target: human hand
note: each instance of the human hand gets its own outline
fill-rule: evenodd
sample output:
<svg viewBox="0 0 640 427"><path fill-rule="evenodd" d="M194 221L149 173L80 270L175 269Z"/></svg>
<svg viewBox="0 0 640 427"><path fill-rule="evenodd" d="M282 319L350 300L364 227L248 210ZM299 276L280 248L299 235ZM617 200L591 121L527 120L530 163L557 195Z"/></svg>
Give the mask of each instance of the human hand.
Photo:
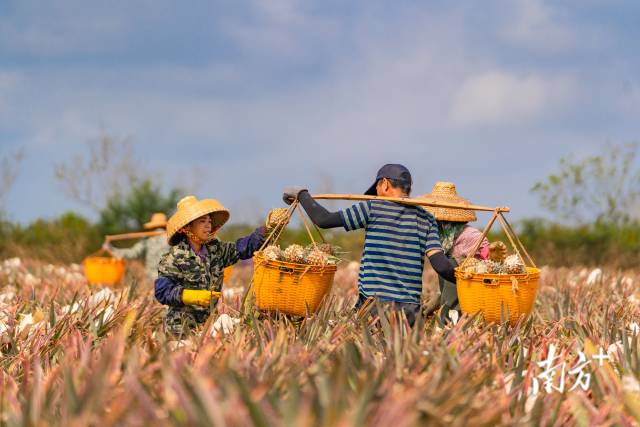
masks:
<svg viewBox="0 0 640 427"><path fill-rule="evenodd" d="M503 262L507 255L507 248L505 244L501 241L494 241L489 246L489 256L492 261L499 262Z"/></svg>
<svg viewBox="0 0 640 427"><path fill-rule="evenodd" d="M303 187L299 186L292 186L285 188L285 189L283 193L283 201L289 205L291 205L294 201L298 199L299 194L303 191L307 191L307 189Z"/></svg>

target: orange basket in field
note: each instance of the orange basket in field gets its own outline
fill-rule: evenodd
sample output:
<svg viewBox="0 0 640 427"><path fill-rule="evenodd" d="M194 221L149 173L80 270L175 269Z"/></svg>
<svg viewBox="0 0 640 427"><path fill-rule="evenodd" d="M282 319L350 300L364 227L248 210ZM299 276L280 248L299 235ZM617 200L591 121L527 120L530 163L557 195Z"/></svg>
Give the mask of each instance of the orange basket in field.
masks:
<svg viewBox="0 0 640 427"><path fill-rule="evenodd" d="M305 316L309 313L315 313L319 307L322 301L331 289L337 266L333 265L321 266L312 266L265 259L261 252L256 252L254 256L255 267L253 276L257 306L260 310L271 311L276 311L290 315Z"/></svg>
<svg viewBox="0 0 640 427"><path fill-rule="evenodd" d="M462 272L456 269L457 289L460 306L463 312L471 314L481 312L485 321L495 323L508 319L511 324L515 325L521 316L527 317L531 312L536 296L539 283L540 269L527 267L527 274L477 274Z"/></svg>
<svg viewBox="0 0 640 427"><path fill-rule="evenodd" d="M82 263L85 275L90 285L101 285L114 286L120 284L124 276L125 268L125 261L119 258L100 256L95 256L98 254L94 254L84 259Z"/></svg>
<svg viewBox="0 0 640 427"><path fill-rule="evenodd" d="M458 297L461 310L465 313L473 315L480 312L486 322L497 323L508 320L511 325L515 325L521 318L529 316L533 308L539 284L540 272L502 213L503 212L496 211L473 250L460 266L455 269ZM493 225L497 218L500 222L515 252L526 267L526 272L521 274L499 274L475 273L464 271L464 267L470 258L475 254L484 238ZM524 253L529 265L522 256L520 252Z"/></svg>
<svg viewBox="0 0 640 427"><path fill-rule="evenodd" d="M223 282L227 282L231 276L233 272L233 266L227 266L223 271Z"/></svg>
<svg viewBox="0 0 640 427"><path fill-rule="evenodd" d="M259 310L279 312L285 314L305 317L316 312L324 299L329 293L332 287L334 276L337 269L337 265L329 265L319 266L293 263L276 260L267 260L261 251L268 245L276 242L289 221L294 210L299 207L297 200L288 210L286 217L271 235L266 240L261 249L254 254L253 286L256 304ZM300 210L299 212L311 241L315 244L313 236ZM323 240L322 235L316 226L318 233Z"/></svg>

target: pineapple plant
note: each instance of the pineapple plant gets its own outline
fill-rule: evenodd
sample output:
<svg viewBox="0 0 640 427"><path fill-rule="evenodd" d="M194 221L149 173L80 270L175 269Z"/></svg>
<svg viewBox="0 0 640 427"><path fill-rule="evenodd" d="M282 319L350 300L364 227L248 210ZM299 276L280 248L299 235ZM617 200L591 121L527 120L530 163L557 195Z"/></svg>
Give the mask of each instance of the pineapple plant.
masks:
<svg viewBox="0 0 640 427"><path fill-rule="evenodd" d="M292 244L284 250L282 254L285 261L293 263L303 263L305 259L305 249L303 246L296 244Z"/></svg>

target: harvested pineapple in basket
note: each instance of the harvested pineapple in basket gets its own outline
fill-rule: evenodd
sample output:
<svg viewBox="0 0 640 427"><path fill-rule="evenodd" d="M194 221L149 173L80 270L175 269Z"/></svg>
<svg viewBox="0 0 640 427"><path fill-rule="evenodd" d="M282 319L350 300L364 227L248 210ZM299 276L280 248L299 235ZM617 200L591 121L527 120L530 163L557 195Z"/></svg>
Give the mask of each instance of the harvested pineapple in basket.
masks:
<svg viewBox="0 0 640 427"><path fill-rule="evenodd" d="M340 258L335 255L339 254L339 248L327 243L317 244L313 243L305 247L298 244L293 244L282 250L279 246L273 245L267 246L263 251L263 255L267 260L280 261L291 263L307 265L320 266L335 265L340 262Z"/></svg>
<svg viewBox="0 0 640 427"><path fill-rule="evenodd" d="M511 254L513 255L506 256L502 262L489 259L487 260L481 260L473 258L466 262L462 267L462 271L470 273L485 274L522 274L526 273L526 268L521 258L516 254Z"/></svg>

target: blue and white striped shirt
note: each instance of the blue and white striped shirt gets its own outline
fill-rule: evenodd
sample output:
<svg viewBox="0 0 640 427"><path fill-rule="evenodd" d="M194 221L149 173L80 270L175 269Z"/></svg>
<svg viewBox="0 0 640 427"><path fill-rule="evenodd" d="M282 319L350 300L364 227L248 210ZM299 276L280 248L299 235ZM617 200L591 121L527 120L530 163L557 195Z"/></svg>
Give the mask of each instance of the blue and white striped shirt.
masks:
<svg viewBox="0 0 640 427"><path fill-rule="evenodd" d="M421 207L405 205L392 202L375 200L358 203L340 212L344 228L348 231L365 228L365 240L358 281L359 292L367 297L371 296L390 301L419 304L421 300L424 258L427 251L442 249L437 224L433 216Z"/></svg>

